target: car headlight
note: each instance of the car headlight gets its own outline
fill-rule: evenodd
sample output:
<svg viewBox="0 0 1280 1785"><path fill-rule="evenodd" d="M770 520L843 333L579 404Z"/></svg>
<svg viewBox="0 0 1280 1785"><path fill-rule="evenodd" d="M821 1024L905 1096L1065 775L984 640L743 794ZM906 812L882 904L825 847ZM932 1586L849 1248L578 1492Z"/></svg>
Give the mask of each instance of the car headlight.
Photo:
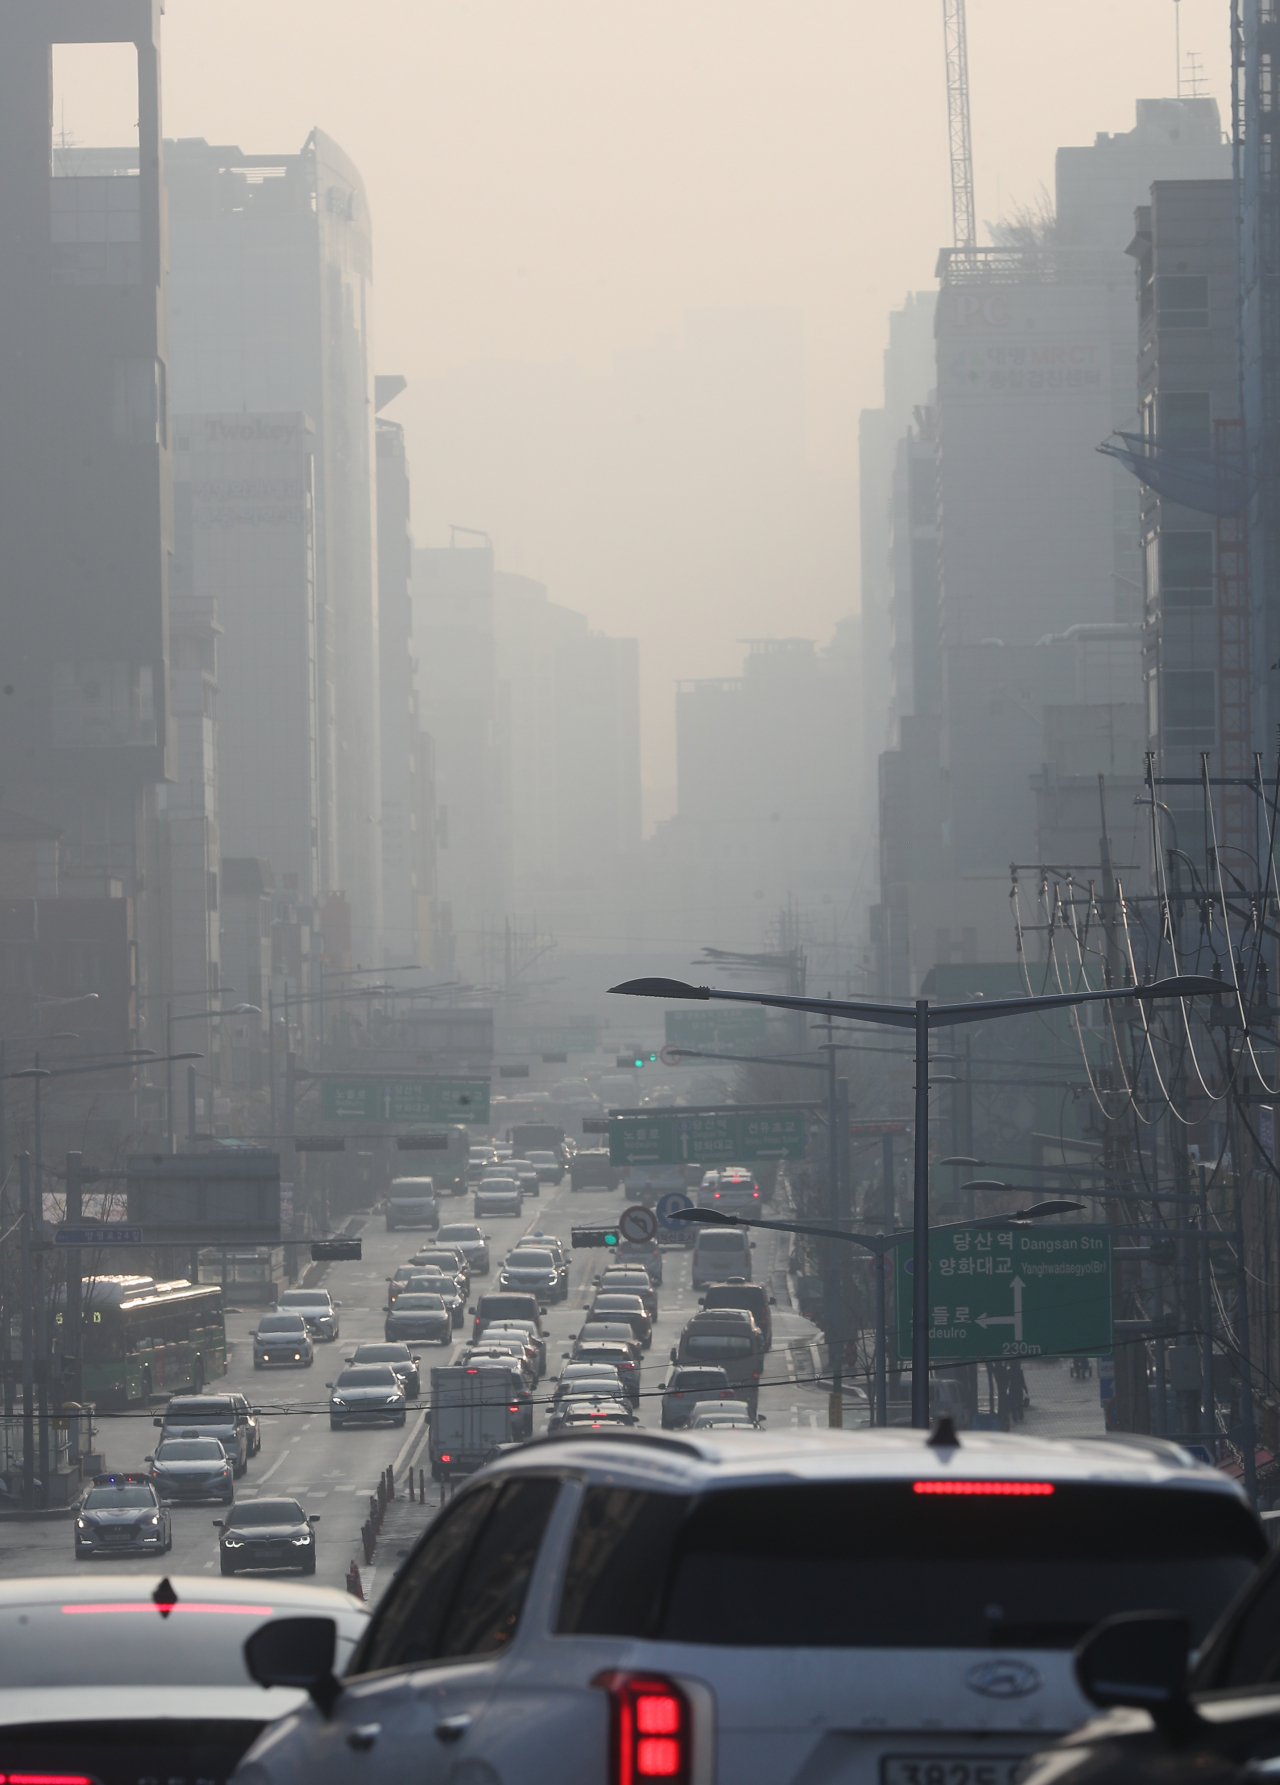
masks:
<svg viewBox="0 0 1280 1785"><path fill-rule="evenodd" d="M403 1397L402 1393L397 1395L387 1396L386 1405L391 1406L396 1406Z"/></svg>
<svg viewBox="0 0 1280 1785"><path fill-rule="evenodd" d="M303 1547L309 1545L313 1540L312 1534L311 1533L293 1538L291 1541L295 1546Z"/></svg>
<svg viewBox="0 0 1280 1785"><path fill-rule="evenodd" d="M160 1515L157 1513L152 1515L149 1519L143 1521L146 1525L154 1527L159 1527L161 1523Z"/></svg>
<svg viewBox="0 0 1280 1785"><path fill-rule="evenodd" d="M224 1536L222 1540L222 1547L229 1549L238 1549L245 1546L244 1541L230 1536Z"/></svg>
<svg viewBox="0 0 1280 1785"><path fill-rule="evenodd" d="M76 1524L76 1529L83 1530L91 1528L90 1522L82 1517L77 1517Z"/></svg>
<svg viewBox="0 0 1280 1785"><path fill-rule="evenodd" d="M331 1399L330 1407L346 1407L345 1400L335 1395Z"/></svg>
<svg viewBox="0 0 1280 1785"><path fill-rule="evenodd" d="M230 1465L224 1465L220 1472L224 1476L231 1474L231 1469Z"/></svg>

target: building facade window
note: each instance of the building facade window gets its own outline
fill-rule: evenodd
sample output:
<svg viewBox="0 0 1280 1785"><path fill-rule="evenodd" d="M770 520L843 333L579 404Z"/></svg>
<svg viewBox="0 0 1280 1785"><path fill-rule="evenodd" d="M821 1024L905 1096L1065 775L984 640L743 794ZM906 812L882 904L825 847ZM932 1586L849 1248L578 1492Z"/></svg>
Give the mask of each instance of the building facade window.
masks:
<svg viewBox="0 0 1280 1785"><path fill-rule="evenodd" d="M1206 530L1162 530L1158 536L1159 560L1159 587L1163 607L1205 607L1213 604L1213 534Z"/></svg>
<svg viewBox="0 0 1280 1785"><path fill-rule="evenodd" d="M1205 392L1160 392L1158 400L1158 438L1161 448L1187 453L1208 453L1211 445L1211 418L1209 393Z"/></svg>
<svg viewBox="0 0 1280 1785"><path fill-rule="evenodd" d="M1215 740L1216 704L1214 671L1164 671L1162 678L1161 703L1163 707L1164 739L1167 746L1211 746Z"/></svg>
<svg viewBox="0 0 1280 1785"><path fill-rule="evenodd" d="M1157 279L1157 307L1159 324L1162 329L1207 329L1209 325L1209 296L1207 275L1160 275Z"/></svg>

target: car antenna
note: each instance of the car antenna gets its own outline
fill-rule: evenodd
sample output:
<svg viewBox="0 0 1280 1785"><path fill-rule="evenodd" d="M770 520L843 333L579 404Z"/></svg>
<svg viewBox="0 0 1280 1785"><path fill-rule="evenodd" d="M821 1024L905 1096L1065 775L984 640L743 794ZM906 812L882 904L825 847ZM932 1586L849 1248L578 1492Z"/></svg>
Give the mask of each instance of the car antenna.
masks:
<svg viewBox="0 0 1280 1785"><path fill-rule="evenodd" d="M173 1608L178 1602L179 1597L167 1575L158 1584L151 1596L158 1609L162 1619L167 1619Z"/></svg>
<svg viewBox="0 0 1280 1785"><path fill-rule="evenodd" d="M946 1414L940 1415L930 1436L926 1442L930 1448L959 1448L960 1443L952 1415Z"/></svg>

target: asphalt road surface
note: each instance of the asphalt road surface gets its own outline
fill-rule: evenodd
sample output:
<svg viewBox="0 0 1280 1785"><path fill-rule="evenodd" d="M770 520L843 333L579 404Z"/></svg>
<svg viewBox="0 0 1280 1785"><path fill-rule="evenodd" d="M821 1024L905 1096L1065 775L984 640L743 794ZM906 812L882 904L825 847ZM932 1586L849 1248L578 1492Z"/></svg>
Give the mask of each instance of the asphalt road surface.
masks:
<svg viewBox="0 0 1280 1785"><path fill-rule="evenodd" d="M430 1368L456 1358L471 1327L468 1318L451 1347L420 1345L424 1398L410 1407L407 1426L329 1430L326 1387L357 1343L382 1340L387 1278L432 1236L423 1230L386 1234L381 1216L371 1216L362 1227L363 1260L330 1265L322 1281L339 1304L340 1336L334 1344L319 1344L313 1367L255 1373L250 1338L258 1311L248 1308L227 1314L229 1373L208 1390L240 1389L262 1413L262 1449L236 1487L239 1500L270 1494L296 1497L307 1513L319 1514L316 1583L341 1586L353 1557L360 1558L359 1532L380 1473L393 1462L402 1492L406 1469L425 1462L425 1428L421 1415L429 1397ZM759 1405L770 1430L827 1423L827 1388L817 1383L816 1329L790 1310L784 1284L789 1236L757 1232L753 1274L776 1293L773 1348L765 1359ZM625 1197L598 1191L571 1192L568 1178L527 1202L521 1217L484 1219L493 1266L490 1277L473 1279L473 1295L495 1284L503 1257L527 1231L540 1228L569 1241L571 1226L616 1223ZM74 1560L71 1519L52 1518L0 1524L0 1572L9 1576L105 1569L146 1575L160 1572L159 1558ZM644 1425L660 1426L659 1393L669 1367L669 1352L699 1302L690 1282L690 1253L675 1248L664 1253L664 1277L652 1347L644 1359L640 1413ZM552 1305L544 1323L548 1336L548 1374L541 1387L536 1429L542 1429L554 1379L579 1327L607 1252L585 1248L572 1256L569 1301ZM172 1507L173 1547L162 1566L176 1574L218 1571L216 1520L224 1510L213 1503ZM156 1408L99 1419L99 1443L111 1470L141 1468L154 1443ZM445 1202L441 1220L472 1218L470 1196ZM440 1498L427 1475L430 1499ZM379 1569L395 1561L379 1554Z"/></svg>

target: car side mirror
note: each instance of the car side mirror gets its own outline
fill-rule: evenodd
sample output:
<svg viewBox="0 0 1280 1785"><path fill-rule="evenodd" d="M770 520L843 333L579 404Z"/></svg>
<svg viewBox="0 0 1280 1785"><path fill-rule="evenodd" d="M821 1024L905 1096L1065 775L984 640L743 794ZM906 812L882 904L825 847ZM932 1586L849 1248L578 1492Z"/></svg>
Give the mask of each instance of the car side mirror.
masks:
<svg viewBox="0 0 1280 1785"><path fill-rule="evenodd" d="M307 1515L307 1522L310 1524L314 1524L320 1521L322 1515Z"/></svg>
<svg viewBox="0 0 1280 1785"><path fill-rule="evenodd" d="M147 1462L154 1462L154 1454L147 1454L143 1460Z"/></svg>
<svg viewBox="0 0 1280 1785"><path fill-rule="evenodd" d="M254 1406L251 1410L251 1412L254 1417L258 1417L262 1415L263 1409Z"/></svg>
<svg viewBox="0 0 1280 1785"><path fill-rule="evenodd" d="M249 1675L263 1687L282 1686L306 1690L326 1719L343 1688L332 1672L336 1649L336 1624L332 1618L312 1617L274 1618L258 1628L244 1643L244 1654Z"/></svg>
<svg viewBox="0 0 1280 1785"><path fill-rule="evenodd" d="M424 1410L423 1419L423 1423L429 1426L432 1422L432 1413L431 1409Z"/></svg>
<svg viewBox="0 0 1280 1785"><path fill-rule="evenodd" d="M340 1308L344 1305L341 1300L336 1300L332 1305L336 1308Z"/></svg>
<svg viewBox="0 0 1280 1785"><path fill-rule="evenodd" d="M476 1307L473 1305L469 1305L467 1309L468 1313L474 1316L476 1312Z"/></svg>
<svg viewBox="0 0 1280 1785"><path fill-rule="evenodd" d="M1109 1617L1096 1626L1077 1647L1073 1661L1077 1680L1086 1697L1099 1708L1126 1707L1146 1710L1164 1733L1176 1740L1184 1740L1199 1721L1185 1693L1191 1629L1187 1617L1165 1612L1132 1612Z"/></svg>
<svg viewBox="0 0 1280 1785"><path fill-rule="evenodd" d="M163 1424L163 1420L159 1416L152 1419L154 1427L161 1427Z"/></svg>
<svg viewBox="0 0 1280 1785"><path fill-rule="evenodd" d="M670 1360L673 1364L677 1362L677 1349L673 1346L670 1351Z"/></svg>
<svg viewBox="0 0 1280 1785"><path fill-rule="evenodd" d="M332 1389L334 1386L333 1382L326 1382L324 1386L329 1389Z"/></svg>
<svg viewBox="0 0 1280 1785"><path fill-rule="evenodd" d="M768 1298L768 1305L773 1306L777 1305L776 1297L771 1294Z"/></svg>
<svg viewBox="0 0 1280 1785"><path fill-rule="evenodd" d="M561 1354L563 1360L569 1360L571 1357L571 1353L566 1352Z"/></svg>

